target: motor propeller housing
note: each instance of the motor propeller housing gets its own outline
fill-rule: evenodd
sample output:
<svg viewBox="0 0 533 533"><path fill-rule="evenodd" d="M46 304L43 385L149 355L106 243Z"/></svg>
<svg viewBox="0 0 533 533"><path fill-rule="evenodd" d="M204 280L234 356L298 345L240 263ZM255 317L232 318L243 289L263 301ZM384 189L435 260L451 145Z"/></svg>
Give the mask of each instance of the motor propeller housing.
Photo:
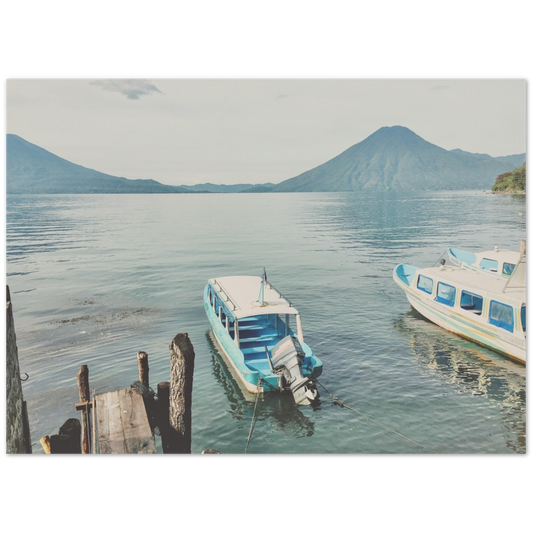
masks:
<svg viewBox="0 0 533 533"><path fill-rule="evenodd" d="M311 379L302 375L302 366L305 356L302 346L295 337L288 335L276 344L272 349L271 361L273 370L279 374L283 381L284 388L289 388L293 395L295 402L300 405L308 405L319 398L319 394L316 385Z"/></svg>

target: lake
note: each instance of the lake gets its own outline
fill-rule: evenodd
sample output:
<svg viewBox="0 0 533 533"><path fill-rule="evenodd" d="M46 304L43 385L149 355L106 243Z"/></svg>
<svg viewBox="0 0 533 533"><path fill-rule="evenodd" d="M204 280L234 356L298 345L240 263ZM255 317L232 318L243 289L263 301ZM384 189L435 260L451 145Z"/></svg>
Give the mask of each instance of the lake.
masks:
<svg viewBox="0 0 533 533"><path fill-rule="evenodd" d="M196 352L193 392L192 453L213 447L224 454L241 454L245 451L255 404L244 397L211 339L201 297L208 278L231 275L261 275L265 267L270 280L301 312L305 340L323 362L321 405L296 407L290 395L269 394L257 403L257 418L247 452L257 454L509 454L526 452L526 368L445 331L427 321L411 309L402 290L393 283L392 270L400 261L420 266L434 266L450 245L478 252L497 246L517 250L526 233L526 196L494 195L482 191L449 191L443 192L121 195L9 195L6 206L7 282L11 290L21 373L30 376L22 385L28 406L33 453L41 453L40 437L55 434L67 418L78 417L76 374L82 364L89 366L90 382L97 393L127 387L137 379L137 351L149 353L151 387L169 379L169 343L178 332L187 332ZM340 408L331 395L341 399L350 409Z"/></svg>

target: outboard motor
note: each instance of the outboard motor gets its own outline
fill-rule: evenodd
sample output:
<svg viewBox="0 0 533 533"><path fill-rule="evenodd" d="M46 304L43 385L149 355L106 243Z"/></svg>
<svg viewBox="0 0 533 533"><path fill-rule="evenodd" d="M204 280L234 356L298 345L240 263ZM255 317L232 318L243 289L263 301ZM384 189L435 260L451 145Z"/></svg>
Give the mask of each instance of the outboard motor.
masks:
<svg viewBox="0 0 533 533"><path fill-rule="evenodd" d="M319 395L315 383L308 378L303 376L301 370L305 355L301 345L297 339L289 335L277 343L272 349L271 364L272 362L273 371L278 373L286 386L290 389L297 404L304 405L308 405L313 401L317 399Z"/></svg>

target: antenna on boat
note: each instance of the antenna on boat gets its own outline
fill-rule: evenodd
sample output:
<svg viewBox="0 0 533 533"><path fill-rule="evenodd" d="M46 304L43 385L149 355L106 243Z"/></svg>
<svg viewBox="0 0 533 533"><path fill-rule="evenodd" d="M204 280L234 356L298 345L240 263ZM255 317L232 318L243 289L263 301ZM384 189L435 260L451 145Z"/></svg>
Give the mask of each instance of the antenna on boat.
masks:
<svg viewBox="0 0 533 533"><path fill-rule="evenodd" d="M264 289L267 282L267 277L266 270L264 267L261 282L259 295L258 300L259 303L262 307L264 304Z"/></svg>

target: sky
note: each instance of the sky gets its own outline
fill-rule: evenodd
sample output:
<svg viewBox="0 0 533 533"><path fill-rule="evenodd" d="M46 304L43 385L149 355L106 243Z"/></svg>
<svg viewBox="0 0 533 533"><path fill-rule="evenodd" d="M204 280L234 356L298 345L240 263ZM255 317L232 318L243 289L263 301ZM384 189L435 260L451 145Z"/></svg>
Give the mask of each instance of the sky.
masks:
<svg viewBox="0 0 533 533"><path fill-rule="evenodd" d="M470 152L501 156L526 152L526 80L518 78L431 78L427 79L373 78L133 78L115 78L64 78L8 79L6 91L6 130L72 162L109 174L134 179L150 179L173 185L204 183L278 183L324 163L384 126L402 125L409 128L426 140L445 149L459 148Z"/></svg>

